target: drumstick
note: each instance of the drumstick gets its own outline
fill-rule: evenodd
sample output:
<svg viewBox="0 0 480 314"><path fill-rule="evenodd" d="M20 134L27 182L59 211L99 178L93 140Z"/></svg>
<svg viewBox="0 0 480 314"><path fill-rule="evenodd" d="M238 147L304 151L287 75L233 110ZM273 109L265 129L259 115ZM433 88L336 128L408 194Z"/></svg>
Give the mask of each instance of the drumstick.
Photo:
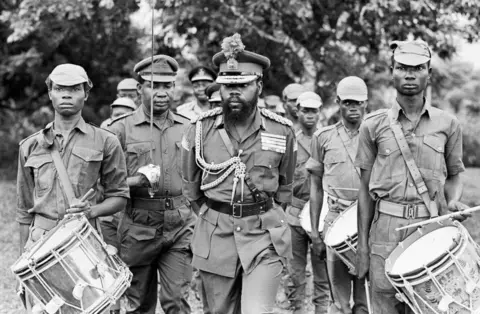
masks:
<svg viewBox="0 0 480 314"><path fill-rule="evenodd" d="M366 297L368 313L371 314L373 314L371 308L370 292L369 289L369 282L367 278L365 278L365 287Z"/></svg>
<svg viewBox="0 0 480 314"><path fill-rule="evenodd" d="M471 208L455 212L437 217L427 220L415 223L401 227L396 228L395 230L398 231L409 228L422 226L428 224L438 222L442 222L440 221L446 220L459 214L466 214L480 210L480 206L476 206Z"/></svg>
<svg viewBox="0 0 480 314"><path fill-rule="evenodd" d="M80 199L80 202L84 202L84 201L88 200L95 195L95 191L92 187L91 189L89 189L85 195Z"/></svg>

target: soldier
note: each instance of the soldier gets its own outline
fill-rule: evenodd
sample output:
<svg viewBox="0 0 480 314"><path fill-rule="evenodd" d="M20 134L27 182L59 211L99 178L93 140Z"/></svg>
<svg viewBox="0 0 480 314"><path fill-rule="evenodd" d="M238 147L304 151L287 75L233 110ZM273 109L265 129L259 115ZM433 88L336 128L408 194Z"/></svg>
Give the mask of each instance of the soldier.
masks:
<svg viewBox="0 0 480 314"><path fill-rule="evenodd" d="M130 112L136 110L137 107L132 99L127 97L120 97L115 100L110 106L111 110L110 111L110 117L101 123L100 127L106 129L111 123L112 119L114 119L122 115Z"/></svg>
<svg viewBox="0 0 480 314"><path fill-rule="evenodd" d="M189 119L193 119L197 117L202 113L211 109L211 106L206 95L205 90L209 84L215 81L216 76L215 72L211 69L207 67L203 66L198 66L190 71L188 75L189 80L192 84L195 97L193 101L189 102L177 107L177 112L189 118Z"/></svg>
<svg viewBox="0 0 480 314"><path fill-rule="evenodd" d="M459 202L462 192L460 173L465 170L462 161L462 134L459 121L449 113L431 106L423 97L432 71L430 66L431 54L426 43L417 41L393 42L392 73L392 80L397 93L396 101L390 109L379 110L367 116L360 129L358 150L355 165L361 168L361 179L359 195L357 264L358 277L364 278L368 272L371 282L372 312L376 314L403 313L405 306L396 299L395 290L385 276L385 260L397 245L401 241L414 232L415 227L397 233L394 228L445 214L449 211L458 211L468 207ZM415 178L410 173L409 167L417 167L417 172L413 171ZM396 140L408 144L400 146ZM403 158L404 152L411 157ZM460 213L457 218L465 218Z"/></svg>
<svg viewBox="0 0 480 314"><path fill-rule="evenodd" d="M311 155L311 146L312 136L316 130L322 101L319 95L313 92L305 92L297 98L298 116L299 128L295 135L298 142L297 160L295 169L293 189L293 197L292 204L288 206L286 210L287 220L291 229L293 258L289 262L289 272L294 286L288 298L293 302L294 313L304 313L303 305L305 297L306 277L307 255L309 245L311 241L310 237L301 226L299 218L300 214L306 203L310 198L310 176L305 167L306 164ZM313 272L314 291L313 294L313 302L316 314L326 314L330 304L330 291L325 260L319 255L311 254L311 261Z"/></svg>
<svg viewBox="0 0 480 314"><path fill-rule="evenodd" d="M169 109L173 102L176 75L179 64L171 57L164 55L157 55L152 58L146 58L135 65L134 71L138 76L142 106L137 110L127 115L122 116L113 121L110 128L118 137L126 155L131 202L127 207L118 231L121 244L120 255L130 268L133 274L132 284L126 292L128 302L127 313L155 313L157 301L157 270L160 284L160 303L165 313L190 313L190 308L187 302L188 290L192 275L190 244L195 217L186 198L182 196L180 143L182 135L189 121L186 117L173 113ZM159 169L159 173L149 172L148 169ZM150 122L153 117L153 127L151 131Z"/></svg>
<svg viewBox="0 0 480 314"><path fill-rule="evenodd" d="M340 108L341 120L335 124L318 130L314 135L312 146L312 156L307 163L306 169L312 174L311 203L312 238L314 255L324 255L325 245L318 230L318 222L322 210L327 210L323 235L327 232L331 223L338 217L340 213L354 203L357 199L360 182L359 170L354 167L355 156L358 145L358 131L363 119L366 109L368 96L367 87L363 80L354 76L343 78L338 84L336 101ZM329 313L349 314L354 313L368 313L364 281L356 278L331 248L327 248L327 268L332 290L332 294L334 302ZM328 208L322 208L324 196L328 198ZM350 303L352 296L354 302L352 310Z"/></svg>
<svg viewBox="0 0 480 314"><path fill-rule="evenodd" d="M265 96L264 101L265 101L266 109L278 114L277 112L277 108L279 104L282 105L282 101L280 97L276 95L267 95L269 96Z"/></svg>
<svg viewBox="0 0 480 314"><path fill-rule="evenodd" d="M56 67L46 80L49 95L55 112L54 120L43 129L20 142L17 183L17 212L16 219L20 226L20 244L21 252L58 224L65 214L84 213L95 227L97 217L113 214L123 209L129 197L125 159L118 139L110 132L85 123L81 115L85 102L88 98L92 84L83 68L73 64L63 64ZM70 183L76 198L69 209L66 188L54 173L60 172L53 161L54 150L58 152L67 172L65 176L70 178ZM87 201L79 202L89 189L95 186L98 179L104 187L105 199L100 203Z"/></svg>
<svg viewBox="0 0 480 314"><path fill-rule="evenodd" d="M216 83L212 83L206 88L205 92L209 100L208 100L211 105L212 108L221 107L221 103L220 88L220 84Z"/></svg>
<svg viewBox="0 0 480 314"><path fill-rule="evenodd" d="M293 174L296 154L295 138L290 122L264 109L257 109L257 99L263 88L262 73L271 64L268 58L245 50L239 35L225 38L222 45L223 51L213 56L213 63L220 68L217 81L221 85L222 108L216 108L204 114L189 127L182 141L182 154L184 194L201 209L192 241L193 265L199 269L205 288L209 307L212 313L263 313L273 311L277 291L280 281L282 265L291 254L291 237L289 228L286 224L284 211L280 205L291 202Z"/></svg>
<svg viewBox="0 0 480 314"><path fill-rule="evenodd" d="M298 128L298 119L296 102L299 95L308 90L302 85L295 83L291 84L287 85L284 89L282 93L282 98L284 106L285 114L286 118L292 121L295 132Z"/></svg>
<svg viewBox="0 0 480 314"><path fill-rule="evenodd" d="M126 78L119 82L117 86L117 98L126 97L132 99L137 107L140 106L140 96L137 89L138 83L139 82L132 78Z"/></svg>

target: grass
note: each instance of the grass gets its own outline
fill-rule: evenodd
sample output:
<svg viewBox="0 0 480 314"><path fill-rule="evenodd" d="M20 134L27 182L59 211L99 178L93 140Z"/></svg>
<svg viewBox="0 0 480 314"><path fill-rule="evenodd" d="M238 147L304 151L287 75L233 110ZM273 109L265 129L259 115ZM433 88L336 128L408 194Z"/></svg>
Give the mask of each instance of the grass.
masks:
<svg viewBox="0 0 480 314"><path fill-rule="evenodd" d="M0 189L1 193L0 204L0 259L1 263L0 270L0 314L23 313L23 307L15 293L15 281L9 267L14 263L19 254L18 243L18 227L15 221L15 210L16 206L15 187L14 181L4 179L0 177ZM463 176L465 185L462 201L472 206L480 204L479 196L480 190L480 168L469 168ZM480 230L479 226L480 216L480 212L475 212L472 217L465 222L465 225L474 239L480 243ZM279 290L277 298L279 306L275 313L283 314L290 313L286 308L287 304L282 287ZM307 298L306 302L309 313L313 313L313 307L311 304L312 277L309 277L309 281L307 287ZM198 314L202 313L201 306L199 302L194 298L192 293L190 298L190 302L194 314ZM156 313L163 313L160 309Z"/></svg>

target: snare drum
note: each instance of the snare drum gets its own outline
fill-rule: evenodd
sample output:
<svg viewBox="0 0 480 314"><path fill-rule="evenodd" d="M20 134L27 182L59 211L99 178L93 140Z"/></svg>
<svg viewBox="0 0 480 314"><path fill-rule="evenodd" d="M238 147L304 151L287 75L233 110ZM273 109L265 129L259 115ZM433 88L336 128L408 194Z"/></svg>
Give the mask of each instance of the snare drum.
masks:
<svg viewBox="0 0 480 314"><path fill-rule="evenodd" d="M355 202L342 212L339 215L332 223L326 232L324 241L326 246L333 250L338 257L342 260L349 269L352 274L355 270L356 256L358 236L357 228L357 202Z"/></svg>
<svg viewBox="0 0 480 314"><path fill-rule="evenodd" d="M479 247L473 240L466 229L459 222L445 222L441 224L431 224L417 230L397 246L385 262L385 272L388 279L398 292L397 297L402 301L406 303L418 314L447 313L465 314L470 313L480 313L480 266Z"/></svg>
<svg viewBox="0 0 480 314"><path fill-rule="evenodd" d="M128 268L116 254L116 249L104 243L99 235L83 215L78 215L63 220L22 255L11 268L12 271L28 293L34 297L35 310L42 311L51 314L56 313L65 314L76 313L95 314L104 312L121 297L130 284L132 275Z"/></svg>
<svg viewBox="0 0 480 314"><path fill-rule="evenodd" d="M308 201L304 206L300 214L299 218L301 227L308 233L311 233L312 228L311 227L310 206L310 201ZM324 197L323 202L322 209L319 220L319 229L318 229L321 234L323 233L324 225L324 221L329 209L327 197Z"/></svg>

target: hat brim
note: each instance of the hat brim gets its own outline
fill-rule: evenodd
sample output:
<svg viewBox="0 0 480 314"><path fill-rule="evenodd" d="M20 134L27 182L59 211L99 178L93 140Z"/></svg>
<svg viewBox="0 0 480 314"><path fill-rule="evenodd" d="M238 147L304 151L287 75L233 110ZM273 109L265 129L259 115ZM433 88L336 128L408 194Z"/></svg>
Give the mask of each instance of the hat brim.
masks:
<svg viewBox="0 0 480 314"><path fill-rule="evenodd" d="M406 53L402 54L394 55L394 60L405 65L412 66L416 66L418 65L427 63L431 59L429 57L416 54L413 54Z"/></svg>
<svg viewBox="0 0 480 314"><path fill-rule="evenodd" d="M351 100L360 101L364 101L368 100L368 95L364 95L358 94L357 95L353 94L351 95L339 95L337 96L341 99L339 100Z"/></svg>
<svg viewBox="0 0 480 314"><path fill-rule="evenodd" d="M171 75L167 76L163 75L155 75L154 73L153 77L153 81L156 82L174 82L176 79L176 75ZM152 79L152 75L150 74L146 75L142 75L140 76L143 80L147 81L151 81Z"/></svg>
<svg viewBox="0 0 480 314"><path fill-rule="evenodd" d="M72 86L89 82L84 78L80 76L75 76L64 74L52 74L54 75L50 75L50 80L56 84L66 86Z"/></svg>
<svg viewBox="0 0 480 314"><path fill-rule="evenodd" d="M209 102L221 102L221 98L219 97L215 97L217 98L213 98L209 99Z"/></svg>
<svg viewBox="0 0 480 314"><path fill-rule="evenodd" d="M304 90L302 91L293 91L286 94L286 97L291 100L296 100L301 94L305 92Z"/></svg>
<svg viewBox="0 0 480 314"><path fill-rule="evenodd" d="M319 101L314 99L307 99L297 103L297 107L298 106L306 108L314 108L316 109L321 107L322 106L322 102Z"/></svg>
<svg viewBox="0 0 480 314"><path fill-rule="evenodd" d="M243 84L251 82L257 79L259 77L256 75L247 75L243 76L239 75L234 75L228 76L230 75L224 75L226 76L221 76L217 77L216 82L219 84Z"/></svg>
<svg viewBox="0 0 480 314"><path fill-rule="evenodd" d="M204 75L206 76L194 76L191 80L191 82L200 81L208 81L212 82L215 80L210 76Z"/></svg>

